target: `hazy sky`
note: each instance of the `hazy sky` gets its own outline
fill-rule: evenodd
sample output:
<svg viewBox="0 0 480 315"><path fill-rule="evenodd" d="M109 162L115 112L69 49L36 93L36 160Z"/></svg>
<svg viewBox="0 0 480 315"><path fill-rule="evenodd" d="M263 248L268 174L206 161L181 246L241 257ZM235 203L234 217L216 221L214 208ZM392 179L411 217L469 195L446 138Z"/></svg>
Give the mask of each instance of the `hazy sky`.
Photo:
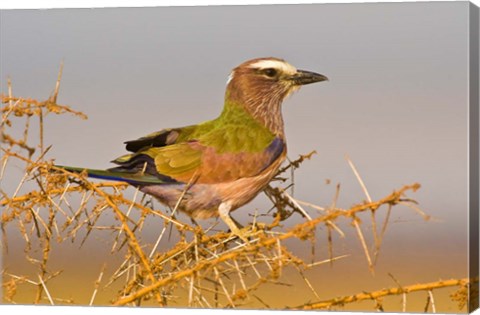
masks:
<svg viewBox="0 0 480 315"><path fill-rule="evenodd" d="M405 242L442 245L437 249L466 251L467 208L468 2L353 4L155 8L1 11L1 91L6 92L5 77L11 76L15 95L43 99L53 90L60 62L64 59L65 67L58 101L86 113L90 118L86 121L48 116L45 142L54 145L48 155L60 164L101 168L110 167L109 161L124 153L123 141L134 139L162 128L186 125L213 118L221 111L226 80L231 68L253 57L275 56L285 59L300 69L315 71L327 75L331 81L304 87L284 103L284 113L290 159L317 149L318 154L312 161L306 162L296 174L296 198L322 205L330 204L335 185L325 185L326 178L343 185L339 205L346 207L363 200L364 196L344 158L347 153L359 170L373 198L380 198L405 184L420 182L423 188L414 196L420 203L420 207L438 220L426 223L406 209L395 213L395 219L414 221L392 229L392 233ZM261 207L265 199L257 198L254 205ZM233 216L241 217L240 211Z"/></svg>

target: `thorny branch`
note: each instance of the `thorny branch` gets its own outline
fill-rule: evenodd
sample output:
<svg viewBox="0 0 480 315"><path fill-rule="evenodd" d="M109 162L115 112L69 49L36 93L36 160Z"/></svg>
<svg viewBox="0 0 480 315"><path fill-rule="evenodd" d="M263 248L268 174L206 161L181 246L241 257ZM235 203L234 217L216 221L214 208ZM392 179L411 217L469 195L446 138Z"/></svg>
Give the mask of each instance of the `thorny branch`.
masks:
<svg viewBox="0 0 480 315"><path fill-rule="evenodd" d="M465 278L466 279L454 279L429 283L419 284L401 287L395 287L372 292L364 292L350 296L338 297L332 299L306 304L296 307L296 309L310 310L317 309L330 309L335 306L344 306L345 304L357 302L365 300L377 300L380 298L388 296L406 294L419 291L425 291L429 293L429 302L433 299L430 297L434 295L430 293L435 289L450 287L466 287L469 283L469 279Z"/></svg>

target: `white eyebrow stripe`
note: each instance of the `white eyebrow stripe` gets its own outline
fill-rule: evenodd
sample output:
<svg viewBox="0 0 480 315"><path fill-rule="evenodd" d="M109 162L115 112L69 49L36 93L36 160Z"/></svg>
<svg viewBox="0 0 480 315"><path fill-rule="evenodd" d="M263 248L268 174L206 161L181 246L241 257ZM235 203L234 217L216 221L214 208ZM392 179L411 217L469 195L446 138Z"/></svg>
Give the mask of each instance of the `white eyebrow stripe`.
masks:
<svg viewBox="0 0 480 315"><path fill-rule="evenodd" d="M277 60L260 60L250 65L251 68L255 68L262 69L271 68L278 69L287 74L293 74L297 72L297 69L291 65L286 62L281 61Z"/></svg>
<svg viewBox="0 0 480 315"><path fill-rule="evenodd" d="M232 71L229 75L227 80L226 85L228 85L232 80L234 76L234 71Z"/></svg>

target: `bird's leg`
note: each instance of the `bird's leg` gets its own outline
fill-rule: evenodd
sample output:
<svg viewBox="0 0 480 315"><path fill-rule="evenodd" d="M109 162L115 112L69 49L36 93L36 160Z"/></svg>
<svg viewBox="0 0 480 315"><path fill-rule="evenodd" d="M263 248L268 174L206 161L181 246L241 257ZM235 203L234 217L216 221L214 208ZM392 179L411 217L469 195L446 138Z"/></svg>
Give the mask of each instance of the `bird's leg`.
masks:
<svg viewBox="0 0 480 315"><path fill-rule="evenodd" d="M245 242L245 243L249 243L246 233L238 227L234 220L231 218L229 213L231 209L231 203L229 202L225 202L220 204L219 209L218 208L220 218L225 222L230 229L232 233L233 234L237 236Z"/></svg>
<svg viewBox="0 0 480 315"><path fill-rule="evenodd" d="M231 219L234 223L239 229L244 229L245 227L233 217L231 215L230 217Z"/></svg>

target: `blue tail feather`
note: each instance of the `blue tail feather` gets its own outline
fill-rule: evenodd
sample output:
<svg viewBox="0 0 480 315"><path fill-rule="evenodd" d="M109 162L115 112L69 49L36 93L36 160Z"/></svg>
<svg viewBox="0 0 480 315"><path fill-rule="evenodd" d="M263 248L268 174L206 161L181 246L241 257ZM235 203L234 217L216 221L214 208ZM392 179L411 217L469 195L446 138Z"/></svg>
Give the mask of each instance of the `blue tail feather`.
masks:
<svg viewBox="0 0 480 315"><path fill-rule="evenodd" d="M152 175L148 174L131 173L119 171L101 170L75 167L56 165L56 167L64 169L71 172L80 173L86 170L88 177L107 180L126 182L133 185L139 185L164 184L165 182L158 178Z"/></svg>

